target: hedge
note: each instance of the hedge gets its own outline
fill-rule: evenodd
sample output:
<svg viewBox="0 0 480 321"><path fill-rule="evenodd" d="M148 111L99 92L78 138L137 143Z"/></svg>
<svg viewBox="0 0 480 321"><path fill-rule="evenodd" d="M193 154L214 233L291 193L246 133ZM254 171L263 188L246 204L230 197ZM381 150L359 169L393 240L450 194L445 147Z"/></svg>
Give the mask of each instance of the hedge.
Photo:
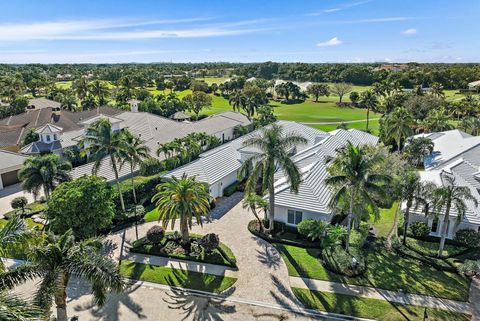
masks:
<svg viewBox="0 0 480 321"><path fill-rule="evenodd" d="M153 197L156 192L156 186L163 182L161 175L163 174L158 174L150 176L138 176L134 177L134 181L137 200L138 204L142 204L146 207L150 202L151 198ZM129 178L119 183L120 184L125 205L128 207L129 204L134 204L134 200L133 195L131 179ZM116 186L114 186L113 191L113 200L115 204L118 211L122 210L121 209L121 204L119 195L118 190Z"/></svg>
<svg viewBox="0 0 480 321"><path fill-rule="evenodd" d="M239 184L238 180L230 185L224 188L223 193L224 196L230 196L236 192Z"/></svg>
<svg viewBox="0 0 480 321"><path fill-rule="evenodd" d="M248 225L248 230L254 235L270 243L278 243L305 248L317 248L317 249L321 248L320 242L313 242L306 240L301 239L295 240L278 237L279 232L274 236L270 236L265 234L258 231L258 220L251 220ZM292 233L296 233L292 231L285 230L283 233L286 231ZM277 223L282 224L282 223L274 221Z"/></svg>

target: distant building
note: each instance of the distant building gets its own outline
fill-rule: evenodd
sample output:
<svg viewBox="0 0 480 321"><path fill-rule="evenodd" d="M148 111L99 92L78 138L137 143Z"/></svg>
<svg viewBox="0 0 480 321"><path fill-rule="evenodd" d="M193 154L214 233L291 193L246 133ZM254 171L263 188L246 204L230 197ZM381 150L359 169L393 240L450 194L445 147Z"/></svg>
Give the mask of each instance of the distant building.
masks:
<svg viewBox="0 0 480 321"><path fill-rule="evenodd" d="M179 111L170 116L171 119L178 121L190 121L191 117L191 116Z"/></svg>
<svg viewBox="0 0 480 321"><path fill-rule="evenodd" d="M381 64L380 66L375 68L374 71L379 71L384 70L394 72L394 73L403 71L409 68L408 64Z"/></svg>
<svg viewBox="0 0 480 321"><path fill-rule="evenodd" d="M61 107L61 103L42 97L38 98L34 98L28 101L27 110L32 110L48 108L60 109Z"/></svg>
<svg viewBox="0 0 480 321"><path fill-rule="evenodd" d="M476 81L468 83L468 88L471 89L476 89L480 88L480 80Z"/></svg>

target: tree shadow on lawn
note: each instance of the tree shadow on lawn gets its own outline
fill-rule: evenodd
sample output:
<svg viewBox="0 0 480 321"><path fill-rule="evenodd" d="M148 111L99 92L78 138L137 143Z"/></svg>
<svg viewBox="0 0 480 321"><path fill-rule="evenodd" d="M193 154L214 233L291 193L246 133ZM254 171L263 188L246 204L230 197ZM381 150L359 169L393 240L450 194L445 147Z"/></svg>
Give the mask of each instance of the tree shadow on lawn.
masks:
<svg viewBox="0 0 480 321"><path fill-rule="evenodd" d="M210 321L218 321L222 320L222 315L235 313L236 309L235 305L227 303L226 298L234 293L235 287L231 287L222 293L220 297L213 297L206 295L191 293L177 288L173 288L165 294L167 294L168 298L162 300L167 303L169 308L180 310L183 315L182 321L192 317L193 320ZM185 276L184 271L174 270L172 274L166 278L170 281L166 281L173 286L181 283L183 288L197 288L198 286L192 279ZM213 279L209 282L218 283L218 285L212 285L216 288L220 287L221 279L218 277Z"/></svg>
<svg viewBox="0 0 480 321"><path fill-rule="evenodd" d="M145 319L147 316L143 313L143 309L140 304L134 302L130 296L130 294L136 291L142 284L135 284L128 287L123 293L115 294L111 294L108 296L106 304L102 307L98 307L93 301L87 304L82 305L78 305L73 309L78 312L87 310L91 310L91 316L108 321L120 321L121 317L119 312L122 305L129 309L131 311L136 314L139 319Z"/></svg>

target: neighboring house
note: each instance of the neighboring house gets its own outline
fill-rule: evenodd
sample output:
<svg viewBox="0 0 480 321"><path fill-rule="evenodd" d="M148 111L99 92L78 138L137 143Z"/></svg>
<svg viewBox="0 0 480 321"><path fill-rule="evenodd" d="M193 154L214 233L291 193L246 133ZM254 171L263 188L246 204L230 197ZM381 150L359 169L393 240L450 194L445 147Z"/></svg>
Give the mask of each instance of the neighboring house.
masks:
<svg viewBox="0 0 480 321"><path fill-rule="evenodd" d="M22 166L26 158L25 156L11 152L5 151L0 150L0 190L1 190L8 186L16 184L19 182L18 177L18 171Z"/></svg>
<svg viewBox="0 0 480 321"><path fill-rule="evenodd" d="M356 129L346 130L339 129L328 133L299 123L287 121L277 121L283 127L285 133L295 133L301 135L307 139L307 143L296 146L292 151L294 160L302 172L303 179L298 194L291 193L288 185L280 170L275 176L275 188L276 192L275 201L275 219L290 225L296 225L304 218L331 219L331 214L328 208L330 192L324 185L324 180L326 176L327 161L336 155L338 149L344 147L349 141L356 145L376 144L379 138ZM244 162L258 152L255 148L243 146L243 142L249 137L255 135L260 131L255 131L202 154L197 160L176 169L164 175L165 178L180 177L185 173L191 176L196 176L198 180L209 185L210 192L213 197L221 197L225 188L237 181L238 172Z"/></svg>
<svg viewBox="0 0 480 321"><path fill-rule="evenodd" d="M38 98L36 98L28 100L27 110L36 110L40 109L51 108L55 110L57 110L61 108L61 103L42 97Z"/></svg>
<svg viewBox="0 0 480 321"><path fill-rule="evenodd" d="M468 83L468 88L471 89L478 89L480 86L480 80L476 80L478 81L475 81Z"/></svg>
<svg viewBox="0 0 480 321"><path fill-rule="evenodd" d="M454 176L456 184L463 186L467 186L471 191L472 195L478 199L480 204L480 136L473 136L459 130L448 131L418 135L414 137L425 137L431 139L434 144L434 150L432 154L425 157L424 161L425 171L418 172L423 182L432 182L439 186L443 186L445 175ZM475 207L472 202L467 202L467 210L464 219L458 223L456 210L452 207L450 220L447 233L447 238L453 238L456 232L461 229L472 229L478 231L480 230L480 207ZM422 221L427 223L431 230L430 236L440 236L440 232L442 228L443 220L443 215L425 217L421 208L417 209L411 209L412 213L410 223L417 221Z"/></svg>
<svg viewBox="0 0 480 321"><path fill-rule="evenodd" d="M191 120L191 116L179 111L170 116L170 118L176 121L189 121Z"/></svg>

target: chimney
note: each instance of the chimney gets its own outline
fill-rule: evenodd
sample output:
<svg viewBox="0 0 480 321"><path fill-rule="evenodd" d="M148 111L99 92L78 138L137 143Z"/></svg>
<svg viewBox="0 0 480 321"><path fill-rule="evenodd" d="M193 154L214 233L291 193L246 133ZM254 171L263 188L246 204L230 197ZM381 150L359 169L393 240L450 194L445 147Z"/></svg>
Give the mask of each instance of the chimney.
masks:
<svg viewBox="0 0 480 321"><path fill-rule="evenodd" d="M140 102L141 101L134 99L129 100L128 102L130 105L130 111L133 113L137 113L138 111L138 105Z"/></svg>

